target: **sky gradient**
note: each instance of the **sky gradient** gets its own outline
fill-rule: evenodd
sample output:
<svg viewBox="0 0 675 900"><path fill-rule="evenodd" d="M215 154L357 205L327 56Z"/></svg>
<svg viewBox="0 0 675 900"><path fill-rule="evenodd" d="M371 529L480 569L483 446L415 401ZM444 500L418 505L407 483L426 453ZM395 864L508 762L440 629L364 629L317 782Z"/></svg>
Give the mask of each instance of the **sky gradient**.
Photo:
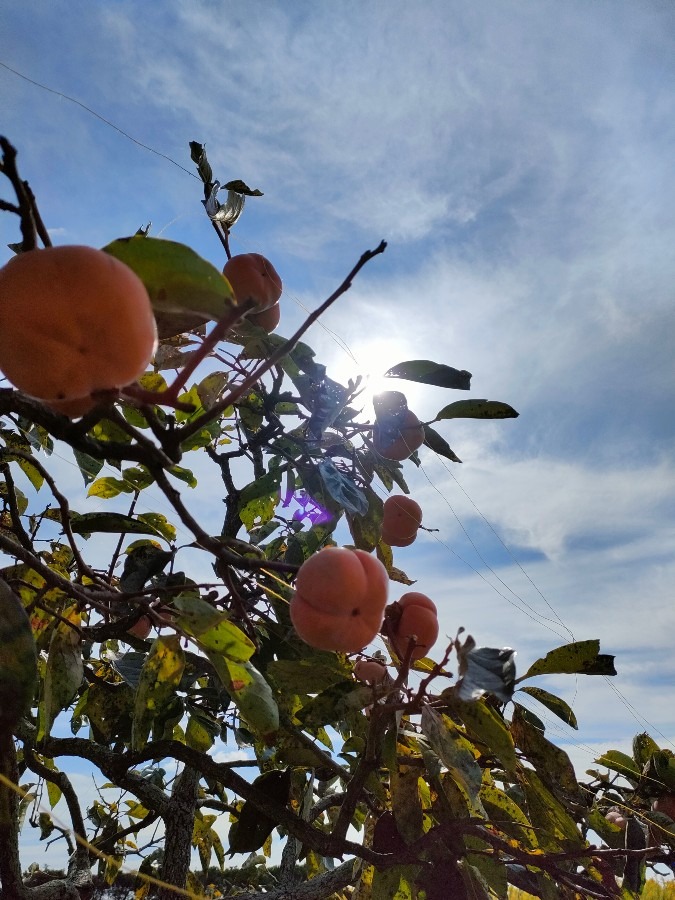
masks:
<svg viewBox="0 0 675 900"><path fill-rule="evenodd" d="M576 709L578 733L547 717L550 736L568 750L580 773L606 748L629 749L633 734L645 729L663 746L675 749L673 640L675 636L675 188L671 170L675 140L675 5L655 0L500 2L254 2L70 2L66 7L29 0L0 8L1 62L78 101L189 171L139 146L81 107L0 67L1 131L18 147L21 174L30 181L55 242L103 245L152 221L152 234L187 243L219 266L223 255L201 206L201 185L191 176L188 141L203 142L219 180L242 179L266 195L249 203L233 234L233 252L263 252L285 280L281 334L288 334L336 287L363 251L386 239L389 245L306 337L332 378L377 375L402 359L427 358L474 372L470 396L506 401L520 412L518 420L440 423L437 427L464 462L459 467L423 451L421 470L408 469L410 487L432 532L397 554L397 561L438 604L443 629L451 638L462 625L482 644L515 647L521 674L537 656L569 639L601 638L602 652L616 654L617 678L541 679L541 686L560 693ZM405 388L411 408L424 420L463 394L411 385ZM18 233L14 218L0 216L0 264ZM70 469L60 487L84 495L79 473ZM217 522L222 505L203 512Z"/></svg>

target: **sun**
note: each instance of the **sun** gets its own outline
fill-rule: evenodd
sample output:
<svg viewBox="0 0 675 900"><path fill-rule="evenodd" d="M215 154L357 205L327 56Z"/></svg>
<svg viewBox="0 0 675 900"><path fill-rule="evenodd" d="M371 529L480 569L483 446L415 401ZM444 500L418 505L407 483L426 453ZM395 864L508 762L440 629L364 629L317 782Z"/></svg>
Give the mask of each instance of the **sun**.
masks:
<svg viewBox="0 0 675 900"><path fill-rule="evenodd" d="M328 362L327 373L330 378L346 386L360 375L359 394L351 405L364 411L368 415L372 414L372 400L373 396L384 391L400 389L399 379L385 377L385 373L393 366L410 358L410 353L404 342L381 338L369 338L364 335L363 339L351 341L349 351L336 352Z"/></svg>

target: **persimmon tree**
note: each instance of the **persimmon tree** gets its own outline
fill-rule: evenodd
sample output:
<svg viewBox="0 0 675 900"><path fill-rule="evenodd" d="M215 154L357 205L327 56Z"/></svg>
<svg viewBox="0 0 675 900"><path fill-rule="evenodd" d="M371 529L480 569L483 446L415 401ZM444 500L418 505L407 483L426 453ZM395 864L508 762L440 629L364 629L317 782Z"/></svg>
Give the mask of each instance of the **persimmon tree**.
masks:
<svg viewBox="0 0 675 900"><path fill-rule="evenodd" d="M525 694L576 728L575 716L564 700L527 681L552 674L613 675L613 662L594 639L557 647L517 678L513 650L480 646L462 629L435 642L439 599L415 591L381 609L389 582L412 585L416 574L382 537L384 497L409 494L405 473L427 450L459 463L442 432L445 422L460 417L491 419L518 415L506 402L471 399L449 402L431 422L420 422L399 389L374 398L375 419L361 411L359 378L344 385L334 382L303 338L309 327L385 249L384 242L364 253L333 292L289 339L273 333L284 301L277 271L262 300L247 288L238 295L219 269L185 246L140 232L103 248L143 281L153 308L159 340L150 368L134 384L92 391L69 416L9 385L0 387L0 879L3 898L88 898L95 869L112 885L120 871L137 870L136 897L222 896L205 878L210 865L228 866L228 854L247 854L245 886L232 887L229 896L369 900L388 898L506 897L509 884L544 898L637 896L647 859L669 859L669 829L650 837L641 823L618 825L605 815L617 802L664 822L665 812L650 812L641 772L646 765L670 767L670 755L645 743L631 764L610 753L604 763L629 779L623 793L599 772L580 783L565 752L547 740L543 723L518 700ZM378 594L380 633L375 645L317 644L315 623L299 636L291 616L296 575L306 561L336 544L358 550L345 609L358 626L371 590ZM191 143L191 155L204 186L204 205L227 261L230 235L248 197L261 195L237 180L220 188L201 145ZM2 138L2 170L15 195L0 205L18 221L17 254L41 253L50 240L32 191L18 173L14 147ZM387 372L398 389L412 380L435 392L470 389L470 373L421 358L404 362ZM42 879L20 857L20 830L31 826L67 848L69 867L61 878ZM71 450L96 510L62 492L54 448ZM326 562L303 571L301 602L319 603L335 587ZM82 760L99 773L99 798L83 809L69 773ZM204 504L223 501L219 528L205 526ZM274 876L268 864L273 841L284 848ZM214 826L220 816L230 821L226 847ZM226 763L214 757L224 743L238 757ZM416 511L403 547L418 533L421 516ZM63 798L69 821L52 812ZM202 867L190 866L195 848Z"/></svg>

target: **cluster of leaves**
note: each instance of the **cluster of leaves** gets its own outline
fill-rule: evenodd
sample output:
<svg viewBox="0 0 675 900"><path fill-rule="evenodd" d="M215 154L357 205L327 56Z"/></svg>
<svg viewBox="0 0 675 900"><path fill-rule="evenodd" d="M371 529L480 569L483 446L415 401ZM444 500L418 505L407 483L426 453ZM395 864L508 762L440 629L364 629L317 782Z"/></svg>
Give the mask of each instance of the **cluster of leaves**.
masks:
<svg viewBox="0 0 675 900"><path fill-rule="evenodd" d="M512 651L481 648L460 634L432 659L399 659L383 635L391 677L374 688L354 678L354 658L311 649L292 630L287 607L298 567L347 528L353 546L378 554L393 582L412 583L381 538L382 496L395 488L407 493L404 465L378 455L370 440L373 424L359 409L359 383L336 384L300 337L319 313L385 245L364 255L332 297L288 340L246 323L214 268L181 245L140 235L109 247L137 270L160 305L164 337L136 395L109 400L74 424L8 387L0 390L0 549L8 561L0 571L0 727L6 739L0 753L0 877L4 898L32 896L18 869L18 831L26 814L44 839L66 841L73 863L60 895L88 881L93 863L109 884L137 859L139 900L158 882L160 897L174 896L173 885L203 897L212 861L225 868L228 853L250 853L243 896L264 888L274 897L290 896L302 863L309 898L502 897L513 884L542 898L636 896L636 880L616 881L627 862L603 816L611 797L607 783L579 784L567 755L546 738L544 724L517 699L525 694L575 728L574 713L563 700L526 680L558 673L614 675L612 658L600 653L597 640L557 647L517 679ZM392 379L468 391L470 373L426 360L413 360L389 370ZM96 511L62 493L54 476L56 449L70 447ZM84 816L66 773L72 757L89 761L106 782ZM443 406L433 420L514 417L515 411L505 403L466 399ZM226 247L229 226L202 147L191 145L215 228ZM221 496L225 509L216 534L190 509ZM448 459L459 461L444 437L425 422L425 446ZM38 805L45 784L50 810L63 798L72 821L67 827ZM278 870L266 866L274 834L286 839ZM212 754L223 742L241 749L241 758L223 764ZM609 753L602 763L633 781L636 770ZM30 195L20 195L21 221L37 219ZM222 814L231 818L227 849L214 826ZM191 848L198 850L203 876L189 871ZM587 841L590 829L608 845L599 851ZM204 361L207 373L192 383L195 361ZM228 205L241 211L232 195L242 184L229 183ZM219 320L207 338L202 323ZM30 497L17 485L23 478L30 484ZM213 474L194 474L210 463Z"/></svg>

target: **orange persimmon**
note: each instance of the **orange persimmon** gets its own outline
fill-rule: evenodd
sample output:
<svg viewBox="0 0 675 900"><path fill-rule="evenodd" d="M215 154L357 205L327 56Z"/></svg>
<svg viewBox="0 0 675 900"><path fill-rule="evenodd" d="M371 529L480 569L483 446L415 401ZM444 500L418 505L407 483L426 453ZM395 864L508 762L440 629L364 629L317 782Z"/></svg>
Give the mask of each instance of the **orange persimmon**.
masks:
<svg viewBox="0 0 675 900"><path fill-rule="evenodd" d="M373 431L373 445L377 453L386 458L401 461L409 457L424 442L425 436L424 427L416 415L408 409L407 400L404 394L398 391L384 391L374 396L373 401L376 421Z"/></svg>
<svg viewBox="0 0 675 900"><path fill-rule="evenodd" d="M234 256L229 259L223 269L223 274L229 282L233 290L238 303L243 304L252 299L260 312L268 309L278 302L282 292L282 281L271 262L259 253L248 253Z"/></svg>
<svg viewBox="0 0 675 900"><path fill-rule="evenodd" d="M374 639L380 629L386 604L389 579L385 568L379 560L364 551L330 547L319 551L303 563L297 574L294 594L290 604L290 616L298 635L308 644L318 649L345 652L354 652L360 650Z"/></svg>
<svg viewBox="0 0 675 900"><path fill-rule="evenodd" d="M279 324L281 316L281 311L279 301L269 308L258 313L251 313L246 317L250 322L263 328L269 333L273 332Z"/></svg>
<svg viewBox="0 0 675 900"><path fill-rule="evenodd" d="M77 417L93 405L91 393L121 388L133 383L143 374L155 351L157 336L154 316L147 292L140 278L127 266L107 253L90 247L70 245L28 251L15 256L0 271L0 368L11 383L20 390L73 417Z"/></svg>
<svg viewBox="0 0 675 900"><path fill-rule="evenodd" d="M411 498L404 495L393 495L386 499L383 506L383 517L381 535L383 541L391 546L402 547L410 545L416 538L422 519L422 510L419 504Z"/></svg>
<svg viewBox="0 0 675 900"><path fill-rule="evenodd" d="M392 636L392 642L398 656L403 659L408 649L410 638L415 638L415 645L410 659L414 660L424 657L437 640L439 632L439 626L436 606L427 595L417 592L409 592L401 596L397 602L399 608L400 616L394 624L394 632Z"/></svg>

